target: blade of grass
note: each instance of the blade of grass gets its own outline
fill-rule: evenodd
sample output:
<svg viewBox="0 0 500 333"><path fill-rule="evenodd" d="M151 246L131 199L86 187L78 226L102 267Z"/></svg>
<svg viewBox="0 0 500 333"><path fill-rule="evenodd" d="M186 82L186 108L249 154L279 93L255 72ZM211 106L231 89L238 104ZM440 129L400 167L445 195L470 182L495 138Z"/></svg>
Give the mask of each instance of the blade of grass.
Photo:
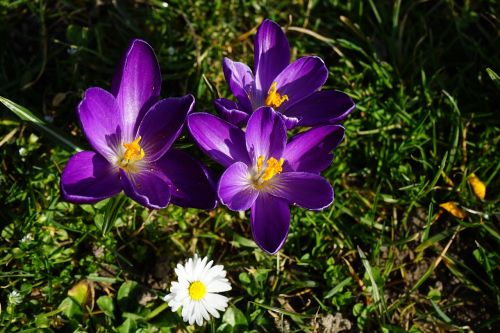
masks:
<svg viewBox="0 0 500 333"><path fill-rule="evenodd" d="M258 306L266 309L280 314L285 315L292 317L305 318L312 318L312 316L308 315L304 315L297 313L291 312L278 308L274 307L264 304L256 302L251 301L249 302Z"/></svg>
<svg viewBox="0 0 500 333"><path fill-rule="evenodd" d="M59 143L75 152L82 151L82 149L66 138L52 129L42 120L26 108L17 104L10 100L6 98L0 96L0 102L9 109L17 116L24 121L35 127L48 134Z"/></svg>
<svg viewBox="0 0 500 333"><path fill-rule="evenodd" d="M493 82L496 86L496 87L500 89L500 76L490 68L486 68L486 70L489 76Z"/></svg>
<svg viewBox="0 0 500 333"><path fill-rule="evenodd" d="M371 266L366 256L358 245L357 249L363 264L370 280L372 287L372 296L374 301L379 308L379 313L385 320L388 315L383 292L380 291L375 279Z"/></svg>

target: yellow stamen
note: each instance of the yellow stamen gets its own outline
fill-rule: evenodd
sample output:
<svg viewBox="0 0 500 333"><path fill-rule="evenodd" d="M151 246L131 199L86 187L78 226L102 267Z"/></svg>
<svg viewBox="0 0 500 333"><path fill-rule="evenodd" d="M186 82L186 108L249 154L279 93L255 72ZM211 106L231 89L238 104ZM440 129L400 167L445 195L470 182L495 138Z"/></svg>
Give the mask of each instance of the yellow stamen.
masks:
<svg viewBox="0 0 500 333"><path fill-rule="evenodd" d="M271 156L266 162L266 166L263 170L263 166L265 158L264 156L259 156L257 162L257 176L256 183L259 186L273 178L277 174L281 173L284 160L283 158L277 159Z"/></svg>
<svg viewBox="0 0 500 333"><path fill-rule="evenodd" d="M265 106L270 106L274 108L278 108L284 102L289 100L288 96L286 95L281 96L277 91L277 82L273 82L268 92L268 95L265 101Z"/></svg>
<svg viewBox="0 0 500 333"><path fill-rule="evenodd" d="M282 169L282 166L284 162L284 158L280 158L279 162L278 160L272 157L267 160L267 166L262 178L263 181L267 181L271 179L277 174L281 173Z"/></svg>
<svg viewBox="0 0 500 333"><path fill-rule="evenodd" d="M141 140L141 136L140 136L132 142L130 143L124 143L123 145L126 149L124 153L124 159L128 161L136 161L141 160L143 159L145 154L144 151L139 144L140 140Z"/></svg>
<svg viewBox="0 0 500 333"><path fill-rule="evenodd" d="M264 160L264 156L259 156L258 160L257 161L257 172L260 173L262 169L262 167Z"/></svg>
<svg viewBox="0 0 500 333"><path fill-rule="evenodd" d="M206 288L204 284L200 281L195 281L190 284L190 285L188 289L189 295L191 299L197 301L202 300L206 293Z"/></svg>

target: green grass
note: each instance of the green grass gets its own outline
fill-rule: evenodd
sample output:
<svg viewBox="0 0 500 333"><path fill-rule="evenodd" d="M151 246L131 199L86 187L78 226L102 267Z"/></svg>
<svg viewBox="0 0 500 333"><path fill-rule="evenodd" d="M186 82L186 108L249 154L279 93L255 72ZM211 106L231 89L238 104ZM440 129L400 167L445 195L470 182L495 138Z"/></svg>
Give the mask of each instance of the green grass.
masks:
<svg viewBox="0 0 500 333"><path fill-rule="evenodd" d="M499 220L500 120L498 116L500 57L498 6L495 1L284 1L171 1L166 9L160 1L108 2L0 0L0 95L24 107L38 118L21 119L8 109L0 106L0 332L122 332L193 331L160 300L170 285L176 264L196 252L209 256L226 266L232 286L230 308L222 318L205 327L205 331L301 331L321 332L338 324L350 331L410 332L495 331L500 327L500 231ZM263 18L273 19L286 29L294 58L311 53L322 57L331 71L326 88L343 90L352 96L358 107L345 123L347 135L326 175L335 188L335 204L320 213L293 208L290 236L278 256L265 255L252 241L248 217L220 207L210 212L174 207L151 213L123 196L94 205L73 205L61 201L58 187L61 170L76 147L88 148L73 111L87 86L109 87L114 69L131 38L140 37L151 43L159 57L163 78L162 96L176 96L192 92L197 98L197 111L215 112L211 103L216 95L231 97L221 71L221 57L252 63L254 31ZM468 212L464 221L440 212L439 204L452 200ZM477 198L466 180L473 171L488 187L485 201ZM210 164L185 134L179 144Z"/></svg>

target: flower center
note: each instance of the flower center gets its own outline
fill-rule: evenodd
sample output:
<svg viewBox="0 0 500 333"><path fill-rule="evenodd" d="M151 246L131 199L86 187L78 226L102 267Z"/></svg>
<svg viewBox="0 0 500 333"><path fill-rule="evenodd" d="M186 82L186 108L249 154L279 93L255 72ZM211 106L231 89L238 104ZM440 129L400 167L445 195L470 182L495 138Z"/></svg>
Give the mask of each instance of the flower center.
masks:
<svg viewBox="0 0 500 333"><path fill-rule="evenodd" d="M191 299L197 301L202 300L206 293L206 288L204 284L200 281L195 281L190 284L188 289L189 295Z"/></svg>
<svg viewBox="0 0 500 333"><path fill-rule="evenodd" d="M289 100L288 96L286 95L281 96L277 91L277 82L273 82L268 92L268 95L265 101L265 106L270 106L274 108L278 108L284 102Z"/></svg>
<svg viewBox="0 0 500 333"><path fill-rule="evenodd" d="M282 167L284 162L283 158L278 159L271 157L265 161L265 156L259 156L257 162L257 173L254 178L253 182L254 188L261 189L270 180L276 175L282 172ZM266 162L266 166L264 168L264 161Z"/></svg>
<svg viewBox="0 0 500 333"><path fill-rule="evenodd" d="M118 165L121 168L128 171L132 171L136 169L133 166L134 162L142 160L145 156L145 152L139 144L141 139L141 135L133 141L129 143L124 143L125 152L123 153L123 157L119 160Z"/></svg>
<svg viewBox="0 0 500 333"><path fill-rule="evenodd" d="M143 159L145 154L144 151L139 144L140 140L141 140L141 136L139 136L139 137L130 143L124 143L123 146L125 147L124 158L125 159L129 161L136 161L141 160Z"/></svg>

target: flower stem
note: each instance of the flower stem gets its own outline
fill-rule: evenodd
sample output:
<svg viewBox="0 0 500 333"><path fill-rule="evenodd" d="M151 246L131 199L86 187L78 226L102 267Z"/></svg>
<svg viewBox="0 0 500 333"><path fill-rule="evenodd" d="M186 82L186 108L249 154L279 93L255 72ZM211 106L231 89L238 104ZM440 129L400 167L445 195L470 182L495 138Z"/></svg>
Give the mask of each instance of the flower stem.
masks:
<svg viewBox="0 0 500 333"><path fill-rule="evenodd" d="M168 308L168 303L166 302L164 302L160 305L145 317L146 321L148 321L152 319L162 312L163 311Z"/></svg>

